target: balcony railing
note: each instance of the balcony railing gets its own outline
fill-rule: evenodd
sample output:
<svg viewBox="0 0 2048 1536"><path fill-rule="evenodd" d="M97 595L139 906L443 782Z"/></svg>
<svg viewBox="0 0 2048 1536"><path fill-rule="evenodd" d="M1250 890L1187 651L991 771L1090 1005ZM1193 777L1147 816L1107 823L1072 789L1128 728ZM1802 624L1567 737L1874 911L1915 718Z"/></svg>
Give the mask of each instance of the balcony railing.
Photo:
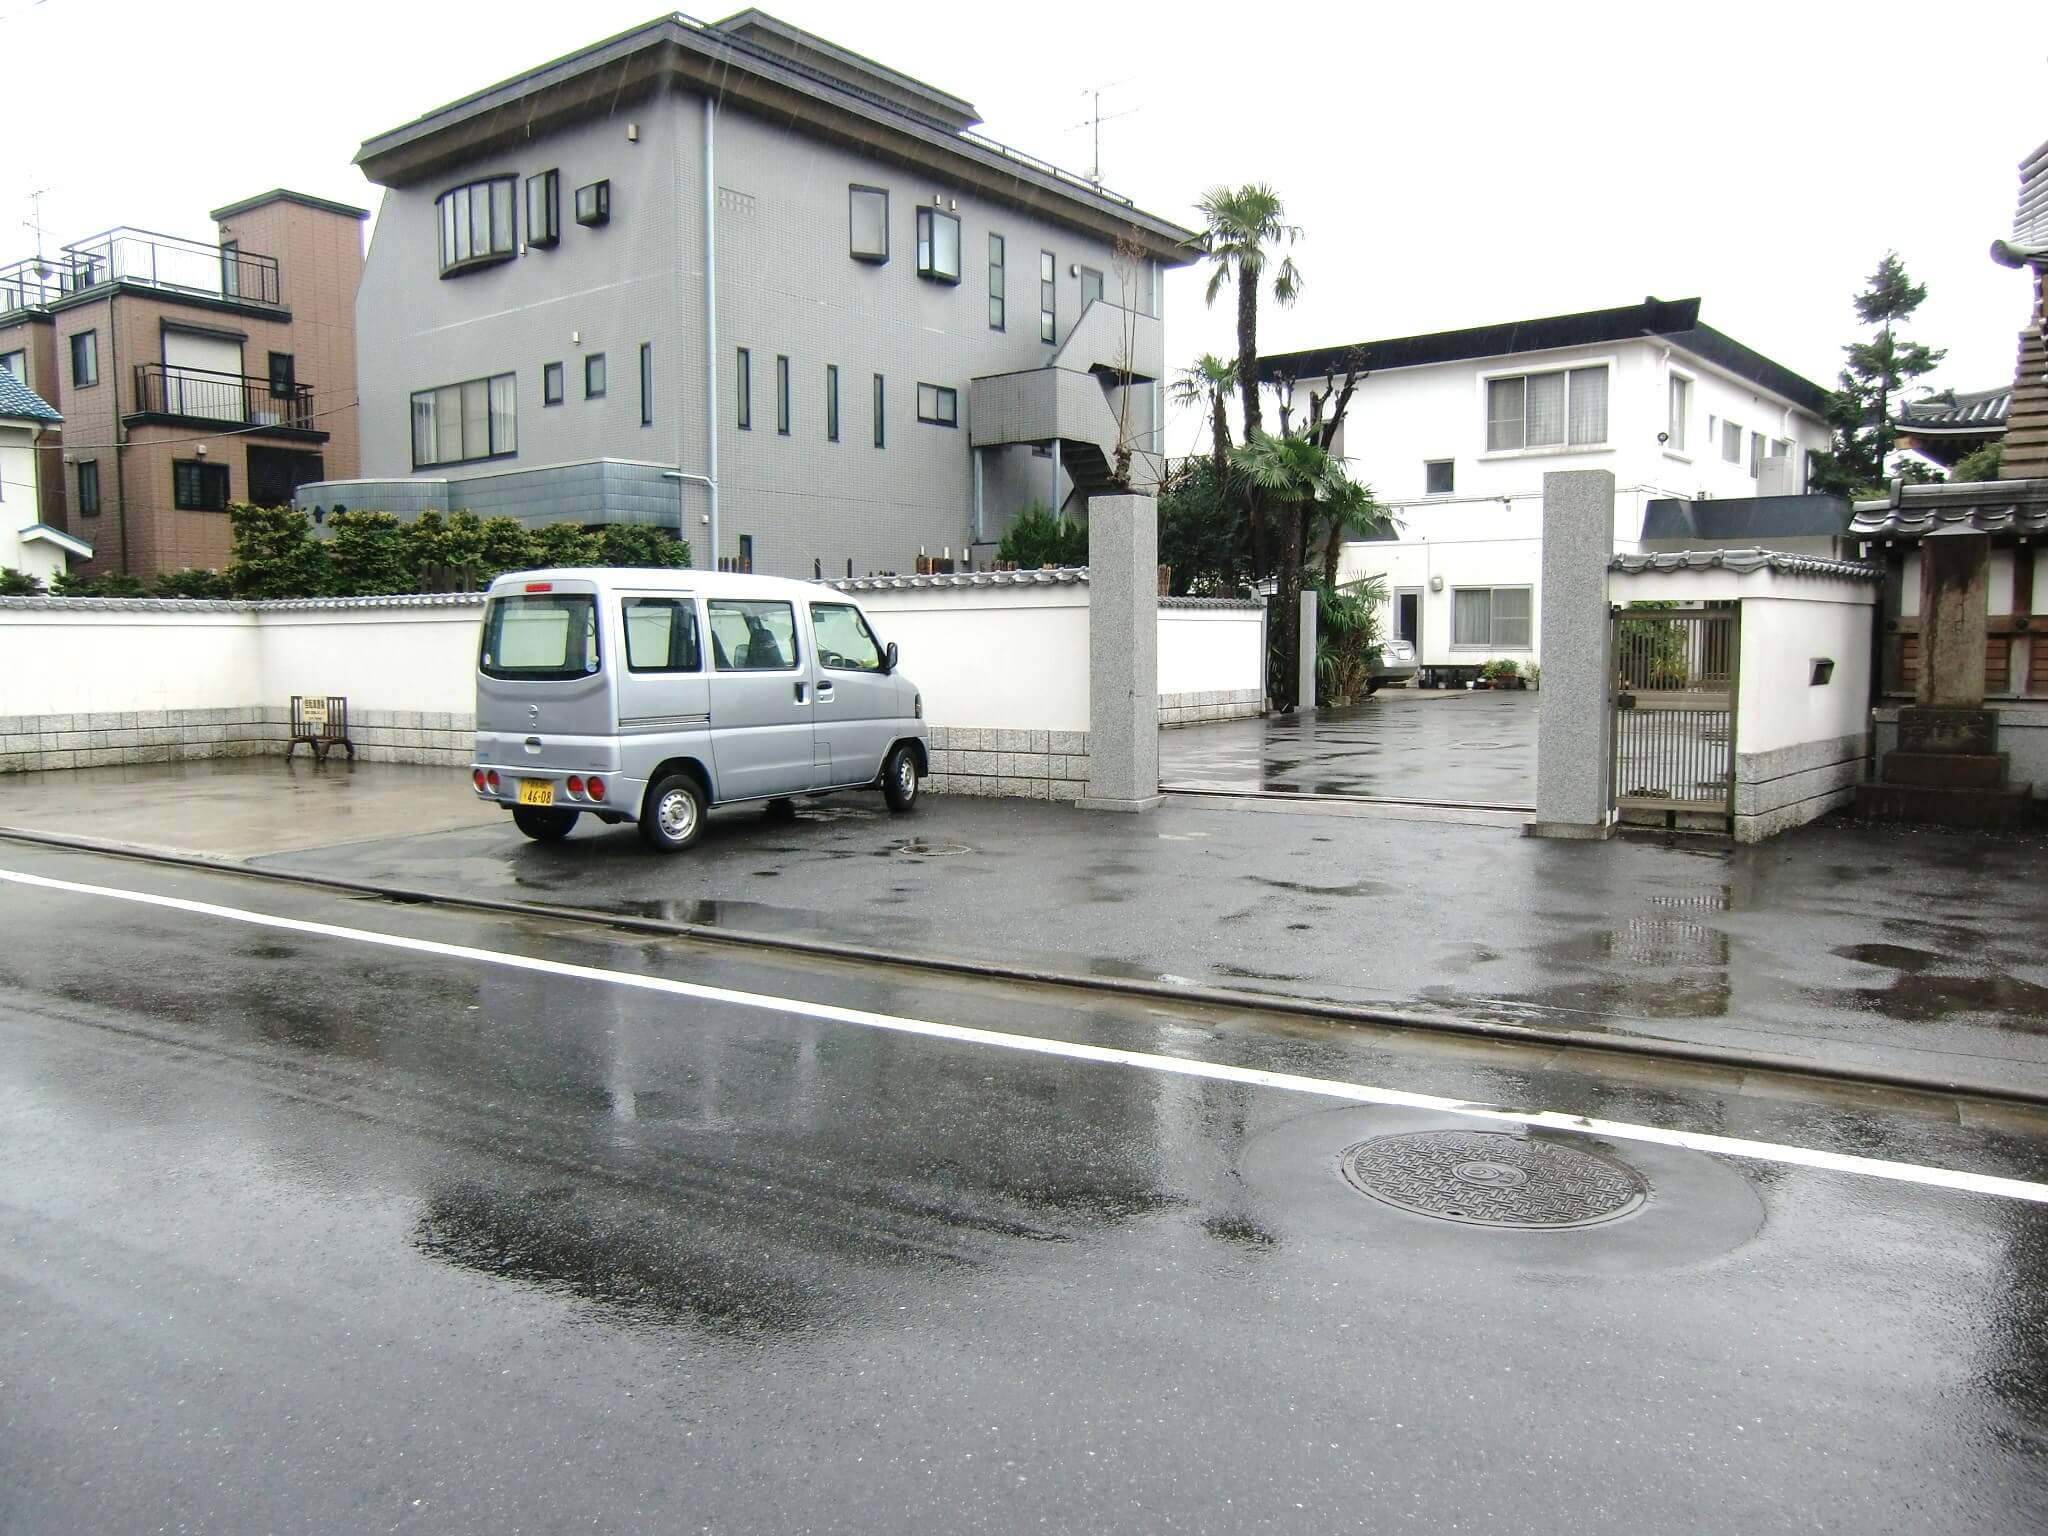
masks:
<svg viewBox="0 0 2048 1536"><path fill-rule="evenodd" d="M173 417L206 423L305 430L317 429L311 386L294 384L282 393L275 392L268 378L154 363L136 366L135 413Z"/></svg>
<svg viewBox="0 0 2048 1536"><path fill-rule="evenodd" d="M272 307L281 306L280 268L277 258L139 230L119 228L65 247L53 256L32 258L0 269L0 316L21 309L45 308L61 299L117 280L179 293Z"/></svg>

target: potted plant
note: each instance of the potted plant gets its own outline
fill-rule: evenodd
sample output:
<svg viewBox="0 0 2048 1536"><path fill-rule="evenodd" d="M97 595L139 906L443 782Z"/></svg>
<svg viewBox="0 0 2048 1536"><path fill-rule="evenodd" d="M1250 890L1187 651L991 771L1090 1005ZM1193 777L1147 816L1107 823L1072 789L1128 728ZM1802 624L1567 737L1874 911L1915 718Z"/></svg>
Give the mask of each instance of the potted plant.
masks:
<svg viewBox="0 0 2048 1536"><path fill-rule="evenodd" d="M1522 688L1527 686L1521 675L1521 668L1515 660L1503 658L1490 661L1483 667L1482 674L1487 686L1497 689Z"/></svg>
<svg viewBox="0 0 2048 1536"><path fill-rule="evenodd" d="M1531 662L1526 669L1526 686L1531 690L1540 691L1540 681L1541 669L1539 663Z"/></svg>

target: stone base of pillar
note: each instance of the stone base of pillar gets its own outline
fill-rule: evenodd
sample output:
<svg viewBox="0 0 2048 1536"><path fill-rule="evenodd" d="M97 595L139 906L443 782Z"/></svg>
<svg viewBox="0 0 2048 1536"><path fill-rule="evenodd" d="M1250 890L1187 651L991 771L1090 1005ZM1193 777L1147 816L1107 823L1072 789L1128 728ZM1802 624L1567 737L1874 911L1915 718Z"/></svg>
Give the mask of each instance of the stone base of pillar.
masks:
<svg viewBox="0 0 2048 1536"><path fill-rule="evenodd" d="M1609 839L1615 831L1613 824L1591 824L1576 822L1559 822L1532 819L1522 825L1522 836L1562 840L1604 841Z"/></svg>

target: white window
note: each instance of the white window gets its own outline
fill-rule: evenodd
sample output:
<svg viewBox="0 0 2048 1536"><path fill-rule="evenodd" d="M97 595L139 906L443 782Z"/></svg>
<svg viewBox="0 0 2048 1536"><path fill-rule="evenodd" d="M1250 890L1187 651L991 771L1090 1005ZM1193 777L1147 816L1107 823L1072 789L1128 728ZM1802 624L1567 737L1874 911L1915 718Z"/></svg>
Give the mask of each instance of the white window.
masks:
<svg viewBox="0 0 2048 1536"><path fill-rule="evenodd" d="M888 261L888 192L881 188L853 185L849 189L849 253L854 259L878 263Z"/></svg>
<svg viewBox="0 0 2048 1536"><path fill-rule="evenodd" d="M1769 456L1774 457L1790 456L1794 445L1789 439L1774 439L1770 445Z"/></svg>
<svg viewBox="0 0 2048 1536"><path fill-rule="evenodd" d="M414 469L511 455L516 452L516 376L509 373L413 393L411 400Z"/></svg>
<svg viewBox="0 0 2048 1536"><path fill-rule="evenodd" d="M1667 427L1668 439L1665 447L1672 452L1685 452L1687 445L1687 428L1692 390L1692 380L1674 373L1669 380L1668 420Z"/></svg>
<svg viewBox="0 0 2048 1536"><path fill-rule="evenodd" d="M0 354L0 370L9 373L19 382L26 383L26 350L17 349Z"/></svg>
<svg viewBox="0 0 2048 1536"><path fill-rule="evenodd" d="M1743 432L1740 424L1725 420L1721 423L1721 456L1725 462L1739 464L1741 460L1741 453Z"/></svg>
<svg viewBox="0 0 2048 1536"><path fill-rule="evenodd" d="M1748 471L1751 478L1758 478L1760 471L1760 465L1765 453L1765 436L1759 432L1751 432L1749 436L1749 445L1750 449Z"/></svg>
<svg viewBox="0 0 2048 1536"><path fill-rule="evenodd" d="M1453 593L1453 646L1459 648L1490 649L1528 649L1531 644L1532 589L1526 587L1503 587L1495 588L1456 588Z"/></svg>
<svg viewBox="0 0 2048 1536"><path fill-rule="evenodd" d="M920 421L953 427L957 425L957 391L952 388L920 383L917 391L918 407L917 414Z"/></svg>
<svg viewBox="0 0 2048 1536"><path fill-rule="evenodd" d="M1552 447L1604 445L1607 439L1608 368L1600 366L1492 379L1487 382L1487 451L1492 452Z"/></svg>

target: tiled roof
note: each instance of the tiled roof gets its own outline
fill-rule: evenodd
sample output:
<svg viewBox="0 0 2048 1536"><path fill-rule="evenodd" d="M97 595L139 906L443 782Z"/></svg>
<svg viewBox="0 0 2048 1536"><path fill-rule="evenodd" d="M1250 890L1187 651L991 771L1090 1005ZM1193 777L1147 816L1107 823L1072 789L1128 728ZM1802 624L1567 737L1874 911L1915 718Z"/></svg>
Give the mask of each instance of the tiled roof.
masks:
<svg viewBox="0 0 2048 1536"><path fill-rule="evenodd" d="M1986 533L2016 532L2035 535L2048 531L2048 479L1952 482L1898 488L1896 500L1875 500L1857 503L1848 531L1851 538L1903 537L1913 540L1939 530L1966 527Z"/></svg>
<svg viewBox="0 0 2048 1536"><path fill-rule="evenodd" d="M63 418L56 410L8 370L0 368L0 418L60 422Z"/></svg>
<svg viewBox="0 0 2048 1536"><path fill-rule="evenodd" d="M1742 574L1768 569L1782 574L1832 576L1875 581L1882 578L1882 567L1866 563L1759 549L1742 550L1705 550L1644 554L1617 554L1610 558L1609 569L1629 573L1674 573L1697 570L1724 570Z"/></svg>
<svg viewBox="0 0 2048 1536"><path fill-rule="evenodd" d="M150 598L0 597L0 609L28 609L197 612L261 612L344 609L481 607L486 599L484 593L454 593L287 599L255 601L226 599Z"/></svg>
<svg viewBox="0 0 2048 1536"><path fill-rule="evenodd" d="M876 576L834 579L823 583L838 590L856 592L949 588L1086 584L1090 578L1087 568L1061 568L1050 570L959 573L899 576Z"/></svg>
<svg viewBox="0 0 2048 1536"><path fill-rule="evenodd" d="M2026 260L2048 258L2048 143L2044 143L2021 164L2021 185L2011 241L1997 241L1993 247L1994 258L2016 265Z"/></svg>
<svg viewBox="0 0 2048 1536"><path fill-rule="evenodd" d="M1996 432L2005 429L2012 399L2013 385L2007 384L1994 389L1964 393L1952 390L1926 399L1901 405L1896 418L1898 426L1909 432Z"/></svg>

